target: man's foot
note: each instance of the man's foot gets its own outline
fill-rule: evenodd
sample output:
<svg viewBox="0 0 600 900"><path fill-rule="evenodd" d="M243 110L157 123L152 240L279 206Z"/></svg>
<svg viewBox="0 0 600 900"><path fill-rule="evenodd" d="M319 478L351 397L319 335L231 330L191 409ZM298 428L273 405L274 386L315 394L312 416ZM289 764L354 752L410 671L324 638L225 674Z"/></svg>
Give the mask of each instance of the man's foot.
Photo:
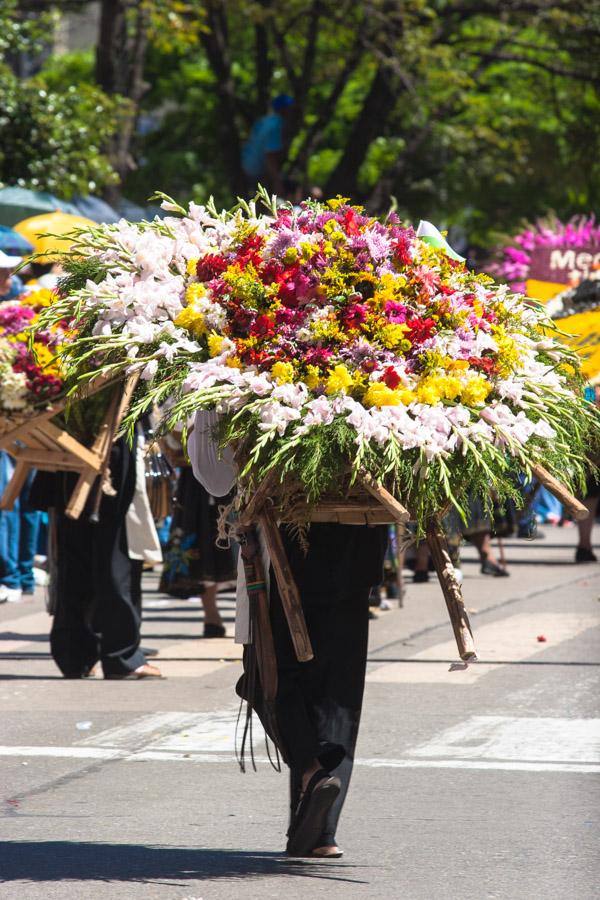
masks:
<svg viewBox="0 0 600 900"><path fill-rule="evenodd" d="M323 858L327 858L331 859L336 858L341 858L343 855L343 851L336 844L331 846L326 846L315 848L311 851L311 857Z"/></svg>
<svg viewBox="0 0 600 900"><path fill-rule="evenodd" d="M295 857L306 857L311 855L324 829L325 820L341 789L341 783L339 778L332 776L325 770L319 768L304 785L304 791L302 795L289 832L289 837L286 849L287 855Z"/></svg>
<svg viewBox="0 0 600 900"><path fill-rule="evenodd" d="M576 563L596 562L598 561L597 557L591 549L583 547L579 547L576 549L575 560Z"/></svg>
<svg viewBox="0 0 600 900"><path fill-rule="evenodd" d="M112 680L129 680L152 679L161 679L164 677L158 668L146 663L130 672L121 674L111 674L105 675L105 679Z"/></svg>
<svg viewBox="0 0 600 900"><path fill-rule="evenodd" d="M415 570L413 577L413 583L425 583L429 581L429 572L426 570Z"/></svg>
<svg viewBox="0 0 600 900"><path fill-rule="evenodd" d="M203 635L204 638L222 638L226 636L226 630L224 625L214 623L206 622L204 626L204 630Z"/></svg>
<svg viewBox="0 0 600 900"><path fill-rule="evenodd" d="M22 592L21 588L10 588L4 585L3 584L0 588L2 598L1 602L17 603L21 601L22 597Z"/></svg>

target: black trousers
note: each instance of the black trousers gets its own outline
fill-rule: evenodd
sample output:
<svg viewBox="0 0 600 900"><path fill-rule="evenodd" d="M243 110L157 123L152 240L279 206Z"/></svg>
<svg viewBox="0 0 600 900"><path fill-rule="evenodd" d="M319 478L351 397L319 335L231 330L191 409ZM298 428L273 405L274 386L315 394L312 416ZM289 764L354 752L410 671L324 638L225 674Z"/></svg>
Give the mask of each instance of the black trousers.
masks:
<svg viewBox="0 0 600 900"><path fill-rule="evenodd" d="M329 815L317 846L334 845L338 821L350 782L363 700L368 638L368 605L371 586L380 582L387 541L387 529L355 526L313 525L309 533L308 556L283 532L288 558L299 587L302 605L315 658L305 664L297 661L274 575L270 579L270 618L277 661L278 681L275 715L282 754L290 769L290 809L293 816L299 800L302 774L318 759L323 767L340 778L343 788ZM267 731L270 727L259 696L255 708Z"/></svg>
<svg viewBox="0 0 600 900"><path fill-rule="evenodd" d="M271 618L277 658L278 690L276 701L276 717L279 733L290 769L290 816L298 806L302 774L318 759L325 769L341 778L342 790L330 812L318 846L333 845L338 821L350 782L363 700L368 636L368 613L369 587L323 594L315 593L303 599L303 608L315 658L306 664L297 661L276 584L272 584L270 599Z"/></svg>
<svg viewBox="0 0 600 900"><path fill-rule="evenodd" d="M58 568L57 603L50 636L51 653L58 667L66 677L79 677L100 659L105 675L126 674L144 664L144 657L139 649L141 617L132 594L132 566L128 556L124 521L105 521L94 525L84 521L74 521L59 512L57 518Z"/></svg>
<svg viewBox="0 0 600 900"><path fill-rule="evenodd" d="M50 637L51 653L58 667L66 677L79 677L100 659L105 675L124 675L144 664L144 656L140 650L141 596L139 577L141 566L132 563L128 556L125 517L133 496L135 481L135 451L128 447L124 439L120 439L113 448L110 461L111 479L116 492L115 497L103 496L100 506L100 521L96 524L90 524L90 503L75 522L64 514L65 503L71 492L75 478L67 475L39 488L40 500L56 509L57 559L56 607Z"/></svg>

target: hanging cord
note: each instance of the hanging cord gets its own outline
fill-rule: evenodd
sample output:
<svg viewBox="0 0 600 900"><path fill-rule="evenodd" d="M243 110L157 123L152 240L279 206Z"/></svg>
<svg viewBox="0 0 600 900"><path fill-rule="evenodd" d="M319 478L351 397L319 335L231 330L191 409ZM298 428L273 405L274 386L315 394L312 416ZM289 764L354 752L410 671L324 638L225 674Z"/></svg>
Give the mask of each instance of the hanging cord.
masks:
<svg viewBox="0 0 600 900"><path fill-rule="evenodd" d="M236 758L242 772L246 772L246 747L249 747L252 766L256 772L256 762L254 752L253 715L258 689L264 694L264 685L256 682L261 676L258 660L259 649L256 644L261 638L258 633L259 623L259 603L267 601L267 586L263 574L259 543L255 532L240 529L237 539L240 540L249 602L249 641L244 650L244 673L242 681L242 699L238 713L235 738ZM268 726L265 730L265 740L267 756L272 767L277 771L281 772L281 765L277 739L278 734L274 709L269 709L269 700L264 695L263 700L264 713L268 721ZM240 750L238 754L238 736L244 701L246 702L246 712ZM269 744L269 735L275 747L275 762Z"/></svg>

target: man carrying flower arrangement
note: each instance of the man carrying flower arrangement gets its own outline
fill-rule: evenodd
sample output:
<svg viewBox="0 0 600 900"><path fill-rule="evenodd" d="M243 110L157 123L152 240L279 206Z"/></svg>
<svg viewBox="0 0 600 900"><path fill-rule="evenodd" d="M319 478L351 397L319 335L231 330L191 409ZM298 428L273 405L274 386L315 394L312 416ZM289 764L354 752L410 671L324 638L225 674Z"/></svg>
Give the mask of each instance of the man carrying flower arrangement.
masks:
<svg viewBox="0 0 600 900"><path fill-rule="evenodd" d="M308 662L297 661L277 582L267 563L270 619L277 669L277 694L275 702L276 744L290 770L290 825L286 852L292 856L340 857L342 853L336 842L337 825L351 777L364 690L368 639L369 597L372 586L381 582L387 541L387 526L378 527L313 524L306 549L282 528L281 533L287 555L299 591L314 658ZM221 460L212 436L216 418L213 413L199 412L190 438L189 451L194 473L209 493L222 497L233 488L238 475L230 459ZM244 654L245 675L238 685L238 692L257 712L267 733L274 737L258 672L248 670L254 663L253 654ZM248 645L251 641L247 607L248 591L240 565L238 585L238 611L236 617L236 640ZM256 683L254 694L248 693L248 683Z"/></svg>

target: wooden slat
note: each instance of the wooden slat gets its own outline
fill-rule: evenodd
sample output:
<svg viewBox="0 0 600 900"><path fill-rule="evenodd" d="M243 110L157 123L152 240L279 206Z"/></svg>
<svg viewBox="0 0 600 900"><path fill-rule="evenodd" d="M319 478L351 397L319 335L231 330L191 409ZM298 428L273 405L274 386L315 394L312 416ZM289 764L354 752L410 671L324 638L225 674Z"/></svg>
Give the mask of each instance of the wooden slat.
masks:
<svg viewBox="0 0 600 900"><path fill-rule="evenodd" d="M58 451L53 451L36 448L22 447L24 448L17 448L12 455L17 461L28 464L30 468L37 468L46 471L79 471L89 467L86 464L74 458L71 454Z"/></svg>
<svg viewBox="0 0 600 900"><path fill-rule="evenodd" d="M590 515L587 507L571 494L565 486L555 478L544 468L538 464L532 467L532 471L535 478L555 496L566 508L573 516L577 520L581 520L585 519Z"/></svg>
<svg viewBox="0 0 600 900"><path fill-rule="evenodd" d="M367 491L377 498L381 504L390 512L396 522L401 524L410 520L410 513L404 506L397 501L395 497L382 486L378 484L371 476L364 472L361 472L358 479Z"/></svg>
<svg viewBox="0 0 600 900"><path fill-rule="evenodd" d="M0 510L11 510L25 483L29 470L29 465L17 461L12 475L2 495L0 502Z"/></svg>
<svg viewBox="0 0 600 900"><path fill-rule="evenodd" d="M313 654L298 590L272 510L266 504L259 515L259 522L263 530L268 547L271 562L275 575L297 659L302 663L313 659Z"/></svg>
<svg viewBox="0 0 600 900"><path fill-rule="evenodd" d="M469 620L465 607L460 586L456 578L447 543L446 537L440 521L437 519L430 522L427 529L427 540L431 555L447 606L458 649L461 659L467 662L473 662L477 660L477 656Z"/></svg>
<svg viewBox="0 0 600 900"><path fill-rule="evenodd" d="M65 509L65 513L69 518L78 519L82 512L87 501L94 483L98 477L98 473L90 468L86 468L80 475L77 483L72 493L69 501Z"/></svg>
<svg viewBox="0 0 600 900"><path fill-rule="evenodd" d="M64 450L72 454L75 458L95 471L98 472L102 465L102 460L98 454L85 447L78 441L66 432L49 422L45 424L44 429L49 436Z"/></svg>

